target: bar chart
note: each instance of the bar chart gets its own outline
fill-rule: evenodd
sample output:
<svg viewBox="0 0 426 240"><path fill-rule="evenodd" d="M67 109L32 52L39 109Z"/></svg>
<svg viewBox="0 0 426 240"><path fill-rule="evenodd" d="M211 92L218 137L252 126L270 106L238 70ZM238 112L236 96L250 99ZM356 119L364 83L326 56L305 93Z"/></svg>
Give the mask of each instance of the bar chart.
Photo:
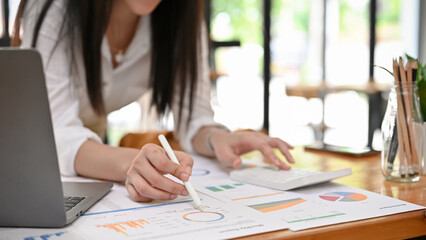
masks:
<svg viewBox="0 0 426 240"><path fill-rule="evenodd" d="M150 224L151 223L146 220L142 219L138 220L123 222L114 223L110 224L100 225L96 226L99 228L104 228L108 229L113 230L116 232L121 233L127 236L128 234L128 230L133 228L134 229L144 229L146 224Z"/></svg>
<svg viewBox="0 0 426 240"><path fill-rule="evenodd" d="M257 210L264 213L281 210L287 208L294 206L301 203L305 202L307 200L300 198L292 198L294 199L283 200L270 202L258 204L250 205L247 206L253 209Z"/></svg>

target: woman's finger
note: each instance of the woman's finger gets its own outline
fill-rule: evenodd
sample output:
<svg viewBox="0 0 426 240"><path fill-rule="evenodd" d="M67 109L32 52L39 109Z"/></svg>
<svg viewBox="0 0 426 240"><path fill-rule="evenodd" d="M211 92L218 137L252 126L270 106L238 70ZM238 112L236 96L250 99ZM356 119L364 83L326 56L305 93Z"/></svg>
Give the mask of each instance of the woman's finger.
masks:
<svg viewBox="0 0 426 240"><path fill-rule="evenodd" d="M127 181L126 181L125 185L131 199L136 202L149 202L153 200L152 198L148 198L143 196L138 193L132 184Z"/></svg>
<svg viewBox="0 0 426 240"><path fill-rule="evenodd" d="M191 173L190 169L186 169L185 167L178 164L169 159L164 149L163 149L157 145L152 145L143 148L146 157L152 166L156 169L155 172L159 172L173 175L174 176L183 181L188 181Z"/></svg>
<svg viewBox="0 0 426 240"><path fill-rule="evenodd" d="M289 146L290 146L292 150L292 146L291 146L285 142L278 138L271 138L270 143L271 146L275 148L278 148L283 155L284 155L288 162L293 163L295 163L295 161L291 154L290 154L289 150Z"/></svg>
<svg viewBox="0 0 426 240"><path fill-rule="evenodd" d="M240 167L242 163L242 159L239 157L235 160L234 161L232 164L232 167L235 168L239 168Z"/></svg>
<svg viewBox="0 0 426 240"><path fill-rule="evenodd" d="M186 169L187 173L192 174L192 170L194 162L192 158L187 154L183 152L179 151L174 151L175 154L177 158L180 163L181 166L185 169Z"/></svg>
<svg viewBox="0 0 426 240"><path fill-rule="evenodd" d="M270 140L271 138L266 135L262 134L261 135L257 134L259 135L251 135L251 138L246 137L246 141L242 142L242 144L246 144L250 150L250 151L255 150L259 150L267 160L281 169L285 170L289 170L291 167L279 159L277 155L275 153L271 145L270 144Z"/></svg>
<svg viewBox="0 0 426 240"><path fill-rule="evenodd" d="M176 195L182 195L187 196L188 194L187 190L185 189L184 185L183 185L172 180L158 173L154 167L149 165L148 165L142 169L138 170L140 175L152 186L157 189Z"/></svg>
<svg viewBox="0 0 426 240"><path fill-rule="evenodd" d="M217 156L218 160L228 166L231 166L235 168L240 166L241 164L241 160L239 156L235 154L233 149L231 147L227 146L222 146L217 149Z"/></svg>
<svg viewBox="0 0 426 240"><path fill-rule="evenodd" d="M154 187L149 183L147 182L145 178L138 174L139 173L132 172L130 176L128 178L128 182L133 186L137 193L138 194L144 197L152 199L164 200L168 200L176 198L177 196L176 194L164 191L160 189Z"/></svg>
<svg viewBox="0 0 426 240"><path fill-rule="evenodd" d="M285 145L286 145L288 149L294 149L294 146L293 146L288 143L284 141L283 141ZM282 140L281 139L281 141L282 141Z"/></svg>
<svg viewBox="0 0 426 240"><path fill-rule="evenodd" d="M273 150L273 148L268 144L263 142L258 149L260 151L261 151L265 158L266 157L268 159L275 165L281 169L286 170L290 170L288 169L292 168L285 163L280 160Z"/></svg>

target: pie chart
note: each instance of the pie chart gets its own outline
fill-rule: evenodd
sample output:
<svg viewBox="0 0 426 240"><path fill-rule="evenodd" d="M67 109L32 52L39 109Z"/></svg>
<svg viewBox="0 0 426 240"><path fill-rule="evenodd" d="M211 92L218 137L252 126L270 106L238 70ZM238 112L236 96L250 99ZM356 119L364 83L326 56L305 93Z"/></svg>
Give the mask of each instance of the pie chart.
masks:
<svg viewBox="0 0 426 240"><path fill-rule="evenodd" d="M224 217L224 215L220 213L216 212L211 212L205 211L203 212L194 212L188 213L183 216L183 219L193 222L212 222L222 220Z"/></svg>
<svg viewBox="0 0 426 240"><path fill-rule="evenodd" d="M318 196L321 197L319 198L329 201L349 202L355 202L362 201L368 198L367 197L367 196L363 194L351 192L330 192Z"/></svg>

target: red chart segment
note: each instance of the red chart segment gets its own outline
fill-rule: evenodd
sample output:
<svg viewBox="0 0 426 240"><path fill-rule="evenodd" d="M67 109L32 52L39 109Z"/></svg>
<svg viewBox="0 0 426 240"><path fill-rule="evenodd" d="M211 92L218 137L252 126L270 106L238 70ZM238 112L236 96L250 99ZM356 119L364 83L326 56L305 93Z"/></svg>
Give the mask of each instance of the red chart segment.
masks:
<svg viewBox="0 0 426 240"><path fill-rule="evenodd" d="M320 197L320 198L328 201L332 201L349 202L353 202L362 201L368 198L366 195L358 193L350 192L330 192L318 196Z"/></svg>
<svg viewBox="0 0 426 240"><path fill-rule="evenodd" d="M336 201L340 199L342 197L338 196L328 196L320 195L320 199L321 198L325 200L332 201Z"/></svg>

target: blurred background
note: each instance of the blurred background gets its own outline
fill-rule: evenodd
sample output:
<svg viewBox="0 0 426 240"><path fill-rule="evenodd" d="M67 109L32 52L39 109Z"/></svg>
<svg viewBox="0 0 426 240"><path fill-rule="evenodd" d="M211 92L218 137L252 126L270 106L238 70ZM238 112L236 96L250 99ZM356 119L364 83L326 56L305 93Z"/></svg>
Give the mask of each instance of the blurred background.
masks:
<svg viewBox="0 0 426 240"><path fill-rule="evenodd" d="M426 2L419 0L237 0L204 0L206 24L210 34L211 98L216 120L233 130L247 128L256 130L267 129L271 136L279 137L294 145L306 145L318 142L354 148L370 147L376 150L381 149L380 126L386 105L388 89L393 79L390 74L374 65L391 69L392 59L407 54L426 62L426 18L419 13L426 12ZM130 131L145 131L149 129L173 129L172 117L168 116L158 123L148 109L150 96L143 96L139 101L109 115L109 142L115 146L123 134ZM10 22L0 24L0 36L4 36L13 22L19 0L2 0L2 10L7 3L9 11L1 11L1 19L8 17Z"/></svg>
<svg viewBox="0 0 426 240"><path fill-rule="evenodd" d="M421 30L420 8L425 4L415 0L275 0L268 1L254 0L227 1L223 0L211 0L210 26L212 40L219 41L240 40L241 46L235 47L219 47L214 52L215 66L219 76L216 82L216 96L212 98L215 108L217 120L232 128L240 127L258 129L268 127L270 135L282 138L293 145L307 145L317 141L329 144L357 148L369 146L377 150L381 149L380 128L382 116L385 109L388 88L393 79L389 73L372 65L377 65L391 69L392 58L408 54L416 58L420 57ZM265 24L268 20L264 18L270 18L269 36L270 61L269 91L264 91L267 66L264 65L265 57ZM265 107L270 108L264 117ZM264 100L265 93L270 95ZM267 107L264 102L270 101ZM268 117L268 123L263 122Z"/></svg>

